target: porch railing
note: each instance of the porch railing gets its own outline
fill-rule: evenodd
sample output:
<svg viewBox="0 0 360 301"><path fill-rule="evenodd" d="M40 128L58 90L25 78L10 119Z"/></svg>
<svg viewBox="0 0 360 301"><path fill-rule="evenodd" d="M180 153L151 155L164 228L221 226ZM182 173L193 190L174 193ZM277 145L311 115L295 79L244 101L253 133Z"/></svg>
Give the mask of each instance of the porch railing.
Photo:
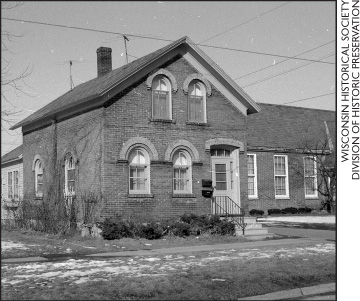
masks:
<svg viewBox="0 0 360 301"><path fill-rule="evenodd" d="M229 197L227 196L215 196L211 198L212 204L212 214L218 215L221 217L225 217L231 219L234 223L242 228L243 232L244 235L245 233L245 229L247 225L244 221L244 219L245 211L235 202Z"/></svg>

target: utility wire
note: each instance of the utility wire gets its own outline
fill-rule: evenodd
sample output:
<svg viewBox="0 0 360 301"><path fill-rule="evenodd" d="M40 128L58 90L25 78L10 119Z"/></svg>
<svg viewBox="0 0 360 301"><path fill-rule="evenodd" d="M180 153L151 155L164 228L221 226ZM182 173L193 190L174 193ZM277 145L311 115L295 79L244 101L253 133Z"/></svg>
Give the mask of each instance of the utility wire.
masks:
<svg viewBox="0 0 360 301"><path fill-rule="evenodd" d="M251 75L269 68L277 66L284 62L288 61L291 59L286 59L279 62L274 65L273 64L263 68L257 70L239 77L238 77L233 80L237 80L245 77ZM301 53L295 56L294 58L298 57L299 56L317 49L327 45L336 41L334 40L332 41L331 41L316 47L309 50Z"/></svg>
<svg viewBox="0 0 360 301"><path fill-rule="evenodd" d="M170 42L174 42L174 40L160 38L150 37L144 35L124 34L123 33L107 31L91 29L78 27L55 24L40 22L25 20L10 18L3 18L1 19L7 20L28 23L58 27L64 28L71 29L83 30L93 32L113 34L117 35L137 37L154 40ZM280 57L290 59L295 59L294 57L287 56L275 54L261 52L246 50L231 48L216 46L209 45L199 44L194 43L194 45L211 48L225 50L240 52L269 56L276 57ZM317 60L308 59L302 58L296 58L298 60L314 62L333 65L336 63L328 62L324 62Z"/></svg>
<svg viewBox="0 0 360 301"><path fill-rule="evenodd" d="M297 67L293 68L283 72L277 74L273 76L268 77L264 79L256 81L250 84L244 86L241 88L244 88L260 83L274 78L282 75L293 71L304 67L309 65L313 63L311 61L310 63ZM336 53L333 53L321 58L319 59L325 59L334 55Z"/></svg>
<svg viewBox="0 0 360 301"><path fill-rule="evenodd" d="M283 4L270 10L263 13L251 19L244 22L229 29L225 31L215 35L211 37L200 42L198 43L202 43L214 38L223 34L231 30L241 26L254 20L275 10L278 9L283 6L291 2L287 2Z"/></svg>
<svg viewBox="0 0 360 301"><path fill-rule="evenodd" d="M282 103L284 104L288 104L302 101L312 99L321 97L329 95L331 95L335 94L334 92L332 93L330 93L319 95L306 98L293 101Z"/></svg>

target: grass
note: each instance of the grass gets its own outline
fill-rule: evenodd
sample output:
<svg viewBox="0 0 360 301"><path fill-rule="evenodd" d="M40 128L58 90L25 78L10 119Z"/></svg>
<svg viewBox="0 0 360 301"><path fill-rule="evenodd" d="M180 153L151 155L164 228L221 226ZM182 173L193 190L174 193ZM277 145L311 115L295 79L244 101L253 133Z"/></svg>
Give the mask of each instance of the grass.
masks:
<svg viewBox="0 0 360 301"><path fill-rule="evenodd" d="M105 240L101 238L83 237L79 234L71 237L62 237L58 235L53 235L41 233L33 231L7 230L2 229L1 232L2 241L9 241L26 244L29 249L18 249L2 250L1 254L1 258L10 258L34 256L51 257L54 255L63 254L81 255L104 252L115 252L146 249L149 250L153 249L186 246L204 245L209 244L234 243L244 241L248 241L245 237L223 235L202 235L197 237L191 236L184 238L172 236L166 236L162 239L154 240L125 238L117 240ZM67 251L69 249L72 251Z"/></svg>
<svg viewBox="0 0 360 301"><path fill-rule="evenodd" d="M18 300L25 299L48 300L147 300L233 300L244 297L269 293L277 291L332 282L336 280L335 256L326 254L307 256L302 255L289 258L279 257L271 260L260 258L248 260L235 260L213 263L206 266L196 266L184 271L175 271L169 275L155 277L151 275L138 278L134 277L115 276L109 277L104 281L94 281L77 284L73 283L74 279L57 278L53 281L48 279L47 285L32 280L33 282L28 281L22 284L16 284L12 287L4 286L1 292L1 300L13 299Z"/></svg>
<svg viewBox="0 0 360 301"><path fill-rule="evenodd" d="M270 223L262 222L263 226L268 227L283 227L290 228L305 229L324 230L336 231L336 224L332 223L303 223L289 222L275 221Z"/></svg>

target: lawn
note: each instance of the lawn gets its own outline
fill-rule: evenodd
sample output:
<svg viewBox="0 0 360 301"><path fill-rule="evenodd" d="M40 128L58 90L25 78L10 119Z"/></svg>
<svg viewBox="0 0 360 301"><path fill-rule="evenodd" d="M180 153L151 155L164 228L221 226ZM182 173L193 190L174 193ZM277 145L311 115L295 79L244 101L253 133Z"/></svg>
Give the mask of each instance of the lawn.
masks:
<svg viewBox="0 0 360 301"><path fill-rule="evenodd" d="M50 300L115 300L124 299L131 300L136 299L151 300L155 299L176 300L181 299L192 300L196 299L205 300L233 300L244 297L268 293L276 291L332 282L336 280L335 259L335 243L314 243L307 245L271 248L250 249L189 253L178 255L138 256L133 258L121 258L102 260L69 260L61 262L54 262L19 264L10 264L2 266L2 283L1 300L15 299Z"/></svg>
<svg viewBox="0 0 360 301"><path fill-rule="evenodd" d="M70 237L62 237L55 235L46 234L33 231L9 230L1 230L1 237L2 243L1 258L9 258L35 256L50 257L61 254L82 255L94 253L107 252L115 252L137 250L147 250L180 246L203 245L227 243L234 243L244 241L248 241L245 237L223 235L211 235L191 236L184 238L173 236L165 236L164 238L156 240L149 240L141 238L137 239L125 238L117 240L105 240L101 238L83 237L77 235ZM20 245L16 248L9 248L3 247L3 244L8 241L25 245L23 247Z"/></svg>

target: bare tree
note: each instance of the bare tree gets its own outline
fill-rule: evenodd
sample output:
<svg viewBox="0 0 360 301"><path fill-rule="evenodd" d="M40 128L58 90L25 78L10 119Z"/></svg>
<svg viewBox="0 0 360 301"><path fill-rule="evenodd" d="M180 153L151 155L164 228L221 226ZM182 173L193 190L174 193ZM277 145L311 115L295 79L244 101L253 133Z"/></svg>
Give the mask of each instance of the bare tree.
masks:
<svg viewBox="0 0 360 301"><path fill-rule="evenodd" d="M321 137L311 138L304 139L296 150L296 153L291 160L289 166L293 171L296 174L300 177L305 180L305 184L309 190L316 190L323 198L320 209L325 209L329 212L334 212L335 204L336 188L337 176L335 159L336 157L335 151L325 122L326 131L324 130Z"/></svg>
<svg viewBox="0 0 360 301"><path fill-rule="evenodd" d="M9 125L14 122L13 117L22 112L22 109L18 108L15 104L11 102L7 96L9 92L14 92L17 96L21 93L30 96L23 87L26 86L25 80L32 72L30 67L28 66L19 74L15 74L12 72L13 68L11 57L15 54L11 50L10 44L14 42L24 35L6 30L3 25L1 28L1 53L2 51L1 60L1 98L3 103L1 113L2 129L7 130L3 125L3 121ZM12 1L1 1L1 7L2 13L6 10L12 10L24 4L22 2ZM7 109L4 108L4 104L6 104Z"/></svg>

